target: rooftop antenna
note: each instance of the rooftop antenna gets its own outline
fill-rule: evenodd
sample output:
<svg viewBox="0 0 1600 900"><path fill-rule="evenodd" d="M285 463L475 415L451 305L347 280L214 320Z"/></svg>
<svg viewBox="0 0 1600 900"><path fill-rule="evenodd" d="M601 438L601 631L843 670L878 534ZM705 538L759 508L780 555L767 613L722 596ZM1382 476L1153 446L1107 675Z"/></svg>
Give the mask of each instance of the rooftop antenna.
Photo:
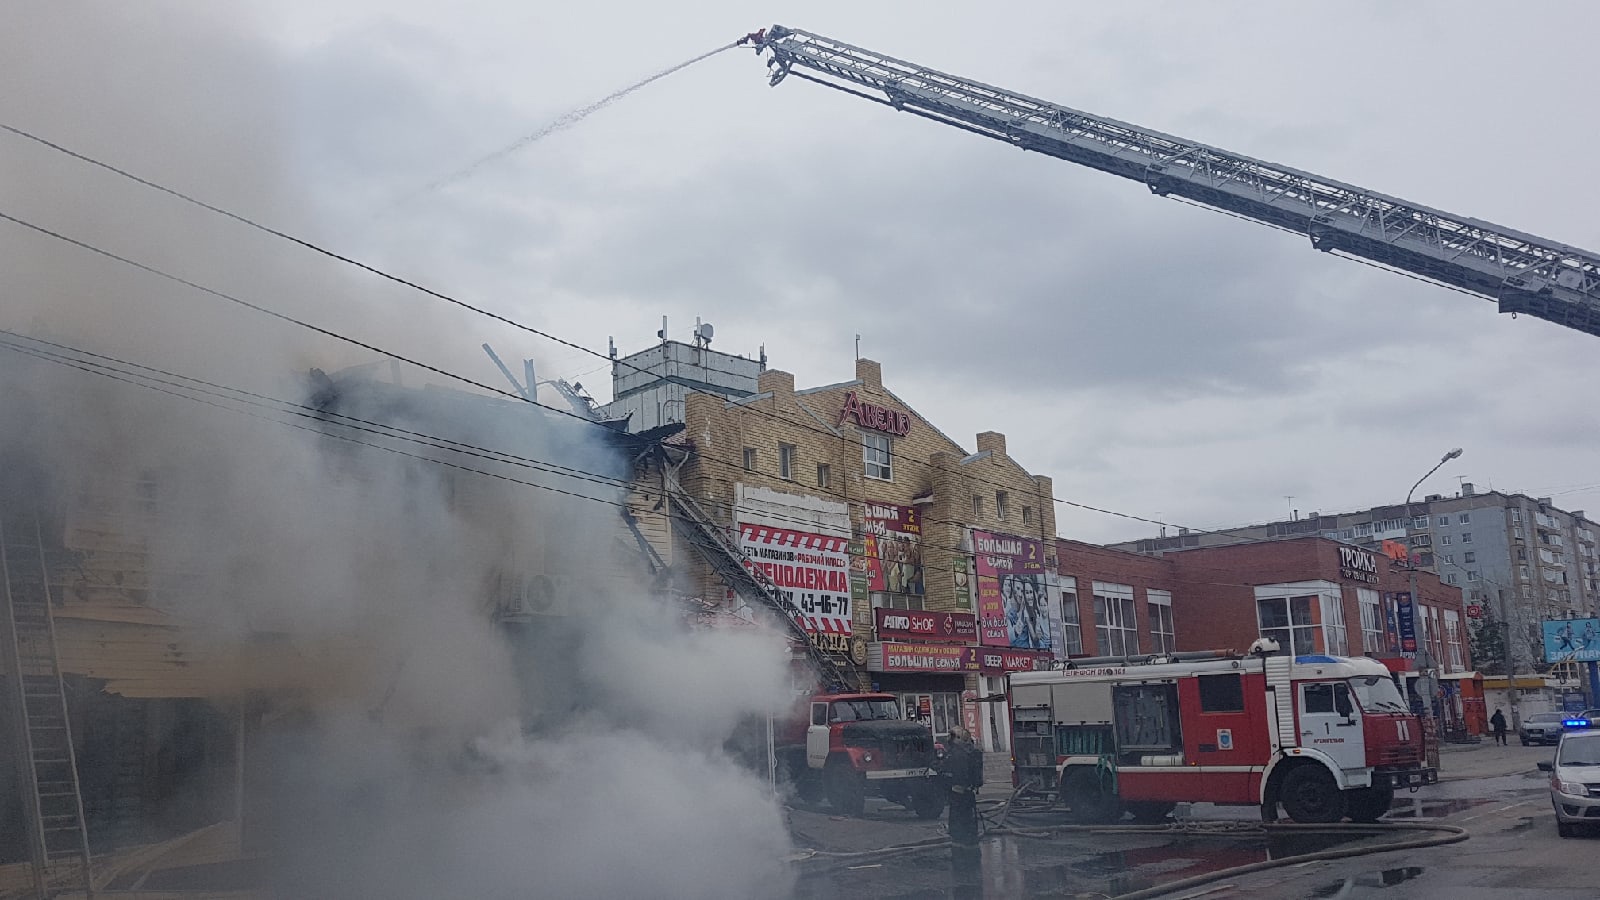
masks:
<svg viewBox="0 0 1600 900"><path fill-rule="evenodd" d="M1297 512L1293 506L1294 495L1284 495L1287 502L1290 508L1291 514L1291 521L1297 520Z"/></svg>
<svg viewBox="0 0 1600 900"><path fill-rule="evenodd" d="M701 323L700 319L697 317L694 333L694 342L697 347L708 349L714 335L714 328L711 323Z"/></svg>
<svg viewBox="0 0 1600 900"><path fill-rule="evenodd" d="M614 340L614 336L608 336L608 354L609 358L615 360L618 355L617 349Z"/></svg>
<svg viewBox="0 0 1600 900"><path fill-rule="evenodd" d="M663 342L667 342L667 333L668 319L664 314L662 317L662 327L658 332L658 336Z"/></svg>

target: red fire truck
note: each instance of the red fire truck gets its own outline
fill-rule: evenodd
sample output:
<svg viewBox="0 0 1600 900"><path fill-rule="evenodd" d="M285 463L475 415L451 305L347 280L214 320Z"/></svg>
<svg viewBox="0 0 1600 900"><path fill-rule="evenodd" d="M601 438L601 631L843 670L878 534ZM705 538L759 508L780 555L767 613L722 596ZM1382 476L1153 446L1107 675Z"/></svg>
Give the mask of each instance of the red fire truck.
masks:
<svg viewBox="0 0 1600 900"><path fill-rule="evenodd" d="M1016 783L1056 795L1080 822L1116 822L1128 811L1139 821L1161 821L1179 801L1260 806L1264 820L1276 819L1279 805L1296 822L1375 821L1388 810L1396 788L1436 783L1438 769L1425 765L1422 729L1384 665L1368 658L1276 655L1276 643L1262 638L1244 656L1223 652L1181 653L1139 661L1116 658L1074 660L1066 669L1012 674L1009 679Z"/></svg>
<svg viewBox="0 0 1600 900"><path fill-rule="evenodd" d="M841 814L860 815L870 787L890 801L905 805L923 819L935 818L943 812L945 795L936 779L937 748L929 725L905 719L895 695L874 693L838 693L802 697L791 715L774 724L774 746L779 777L807 802L825 798Z"/></svg>

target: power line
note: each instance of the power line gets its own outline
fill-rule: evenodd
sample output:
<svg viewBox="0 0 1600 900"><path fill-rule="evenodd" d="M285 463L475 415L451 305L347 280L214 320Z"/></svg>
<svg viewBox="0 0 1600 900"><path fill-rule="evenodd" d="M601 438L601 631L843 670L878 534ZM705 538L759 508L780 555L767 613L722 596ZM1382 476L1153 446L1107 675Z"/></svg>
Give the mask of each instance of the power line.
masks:
<svg viewBox="0 0 1600 900"><path fill-rule="evenodd" d="M33 142L238 223L487 318L646 375L649 371L624 360L616 360L598 351L431 288L184 193L1 121L0 130ZM0 212L0 218L161 277L383 355L514 400L529 402L547 410L605 427L586 417L410 359L206 287ZM1051 502L1081 510L1167 528L1186 528L1176 524L1053 496ZM836 433L800 422L792 422L759 408L744 405L744 409L826 437L840 438ZM1252 541L1260 540L1231 530L1194 529L1205 533L1229 535ZM978 482L1004 488L1011 486L969 473L960 473ZM938 470L933 463L901 455L900 460ZM842 491L827 492L850 503ZM729 467L737 465L730 461L721 461Z"/></svg>

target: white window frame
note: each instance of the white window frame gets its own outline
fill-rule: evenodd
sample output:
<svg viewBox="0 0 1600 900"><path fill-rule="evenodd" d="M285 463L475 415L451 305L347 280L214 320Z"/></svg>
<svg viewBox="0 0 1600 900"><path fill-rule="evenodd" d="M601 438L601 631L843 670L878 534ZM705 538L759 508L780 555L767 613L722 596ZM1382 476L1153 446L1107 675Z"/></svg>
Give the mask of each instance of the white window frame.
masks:
<svg viewBox="0 0 1600 900"><path fill-rule="evenodd" d="M1319 580L1256 586L1255 591L1258 632L1262 637L1271 637L1279 641L1281 654L1296 656L1323 653L1337 655L1348 655L1348 637L1344 619L1342 592L1338 583ZM1262 619L1263 605L1280 603L1286 625L1267 627ZM1296 609L1302 610L1307 621L1296 621ZM1286 636L1290 646L1284 647ZM1322 647L1317 647L1319 636Z"/></svg>
<svg viewBox="0 0 1600 900"><path fill-rule="evenodd" d="M1447 646L1447 667L1450 672L1464 671L1464 662L1459 613L1454 610L1445 610L1445 630Z"/></svg>
<svg viewBox="0 0 1600 900"><path fill-rule="evenodd" d="M861 435L863 451L864 474L868 478L885 481L893 481L893 440L891 436L862 430Z"/></svg>
<svg viewBox="0 0 1600 900"><path fill-rule="evenodd" d="M1172 593L1166 590L1146 589L1147 610L1152 640L1151 653L1168 653L1175 652L1175 629L1173 621Z"/></svg>
<svg viewBox="0 0 1600 900"><path fill-rule="evenodd" d="M798 445L783 443L779 443L779 476L785 480L793 480L795 467L798 455Z"/></svg>
<svg viewBox="0 0 1600 900"><path fill-rule="evenodd" d="M997 518L1003 521L1008 518L1009 508L1009 494L1005 491L997 491L995 495L996 514Z"/></svg>
<svg viewBox="0 0 1600 900"><path fill-rule="evenodd" d="M1363 652L1369 654L1381 654L1387 652L1387 631L1379 591L1366 588L1358 588L1357 593L1360 612Z"/></svg>
<svg viewBox="0 0 1600 900"><path fill-rule="evenodd" d="M1438 516L1436 520L1436 525L1440 527L1445 527L1449 525L1449 518L1446 514L1445 516Z"/></svg>
<svg viewBox="0 0 1600 900"><path fill-rule="evenodd" d="M1071 576L1060 576L1060 585L1062 612L1063 646L1060 651L1064 656L1084 655L1082 636L1081 608L1078 599L1078 591L1076 578Z"/></svg>
<svg viewBox="0 0 1600 900"><path fill-rule="evenodd" d="M1096 628L1097 648L1100 655L1117 656L1135 656L1139 654L1139 636L1133 586L1096 581L1092 585Z"/></svg>

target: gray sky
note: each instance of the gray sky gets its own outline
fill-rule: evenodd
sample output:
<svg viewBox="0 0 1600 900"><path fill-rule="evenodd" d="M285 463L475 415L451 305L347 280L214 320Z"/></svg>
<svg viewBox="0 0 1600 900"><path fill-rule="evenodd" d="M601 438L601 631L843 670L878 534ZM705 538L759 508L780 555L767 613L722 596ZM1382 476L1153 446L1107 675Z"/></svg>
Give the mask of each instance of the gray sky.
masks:
<svg viewBox="0 0 1600 900"><path fill-rule="evenodd" d="M417 189L624 85L775 20L929 66L1580 246L1600 249L1599 194L1587 174L1600 131L1588 105L1598 73L1589 42L1600 27L1600 6L1581 2L1524 4L1355 2L1290 10L1282 3L837 3L558 4L291 1L223 6L240 47L206 55L209 90L265 99L285 178L313 206L269 210L284 225L602 352L612 334L624 354L651 344L663 314L681 338L697 315L715 323L719 350L767 355L805 386L850 378L855 333L897 393L959 440L989 428L1006 432L1013 457L1056 482L1056 496L1202 528L1278 518L1290 509L1334 511L1394 501L1451 446L1466 448L1425 490L1452 492L1460 475L1482 487L1554 495L1560 506L1600 512L1599 434L1589 397L1597 340L1533 319L1497 315L1491 303L1313 252L1306 240L1153 196L1140 185L1033 155L793 79L773 89L749 50L730 51L668 78L449 187L415 198ZM499 380L476 347L483 339L607 396L603 362L349 275L343 287L376 311L363 336L488 380ZM142 92L136 68L106 105L142 109L119 120L85 117L72 131L99 153L145 161L204 122L163 120L160 92ZM1062 508L1061 534L1097 542L1149 535L1152 526ZM289 267L313 263L282 245L261 241L254 252ZM214 178L197 185L226 203L231 186Z"/></svg>

